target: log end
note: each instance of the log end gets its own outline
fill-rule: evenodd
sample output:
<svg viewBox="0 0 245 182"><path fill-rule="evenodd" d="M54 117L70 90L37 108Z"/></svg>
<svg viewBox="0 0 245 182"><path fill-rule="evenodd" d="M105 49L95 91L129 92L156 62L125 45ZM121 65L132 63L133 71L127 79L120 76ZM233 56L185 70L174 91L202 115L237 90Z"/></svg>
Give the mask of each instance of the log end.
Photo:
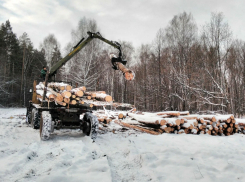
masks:
<svg viewBox="0 0 245 182"><path fill-rule="evenodd" d="M79 90L76 92L76 94L78 97L82 97L84 95L83 91Z"/></svg>
<svg viewBox="0 0 245 182"><path fill-rule="evenodd" d="M124 74L125 78L125 79L129 81L134 80L135 76L134 72L130 70Z"/></svg>
<svg viewBox="0 0 245 182"><path fill-rule="evenodd" d="M105 97L105 101L107 102L111 102L112 101L112 97L108 95L108 96Z"/></svg>
<svg viewBox="0 0 245 182"><path fill-rule="evenodd" d="M66 89L67 91L71 91L72 90L72 86L68 85L67 84Z"/></svg>
<svg viewBox="0 0 245 182"><path fill-rule="evenodd" d="M121 112L118 116L118 119L123 119L124 117L124 116Z"/></svg>

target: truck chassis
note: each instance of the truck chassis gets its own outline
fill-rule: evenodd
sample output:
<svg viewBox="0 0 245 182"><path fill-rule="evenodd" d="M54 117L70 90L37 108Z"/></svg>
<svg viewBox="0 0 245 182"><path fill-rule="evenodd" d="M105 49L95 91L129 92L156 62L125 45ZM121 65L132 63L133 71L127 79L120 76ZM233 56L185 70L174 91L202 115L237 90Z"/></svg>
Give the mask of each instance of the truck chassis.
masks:
<svg viewBox="0 0 245 182"><path fill-rule="evenodd" d="M39 104L34 104L31 100L29 103L29 107L27 107L27 123L30 124L33 129L40 129L40 136L41 140L47 140L50 138L50 134L54 132L54 129L70 128L73 129L81 129L85 135L90 136L94 142L95 138L96 140L98 125L98 121L97 117L92 114L92 110L87 107L72 107L68 108L64 107L56 106L54 102L50 103L46 102L44 107ZM82 119L80 118L82 114L84 115Z"/></svg>

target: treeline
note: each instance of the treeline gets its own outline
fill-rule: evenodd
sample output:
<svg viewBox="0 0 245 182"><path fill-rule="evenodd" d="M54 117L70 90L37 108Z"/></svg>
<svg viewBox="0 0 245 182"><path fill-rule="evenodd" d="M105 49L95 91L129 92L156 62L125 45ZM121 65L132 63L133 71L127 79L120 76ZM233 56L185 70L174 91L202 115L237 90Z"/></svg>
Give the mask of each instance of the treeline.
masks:
<svg viewBox="0 0 245 182"><path fill-rule="evenodd" d="M179 110L179 111L188 110L194 113L211 111L223 113L232 113L238 116L243 115L245 111L244 104L245 100L244 96L245 76L245 45L244 41L233 39L231 30L222 13L213 13L208 23L198 27L192 15L185 12L173 17L167 27L159 29L152 43L142 45L138 48L134 48L131 42L118 41L122 46L124 57L128 62L128 66L135 71L136 76L135 80L130 82L125 80L121 73L112 69L108 54L113 53L118 53L115 49L98 40L93 40L59 71L59 78L69 82L76 83L83 85L92 90L104 90L114 98L118 102L124 102L134 104L139 110L146 111ZM39 51L32 47L31 41L23 41L24 37L24 33L18 40L12 31L8 20L6 23L1 26L0 42L1 80L1 97L0 103L4 106L24 105L23 96L25 89L29 89L34 77L38 77L42 65L52 66L56 62L61 59L60 46L54 35L48 35L40 46ZM82 18L75 29L71 31L72 39L70 43L65 47L65 54L69 53L80 39L87 36L87 31L96 32L101 32L95 20L91 20L86 18ZM27 67L28 53L31 61Z"/></svg>
<svg viewBox="0 0 245 182"><path fill-rule="evenodd" d="M33 82L33 78L40 74L40 68L46 63L43 52L33 48L33 45L27 33L23 33L23 35L17 38L11 27L10 21L7 21L1 25L0 30L0 92L0 106L5 107L11 107L22 106L26 105L29 98L27 98L30 94L28 95L31 83Z"/></svg>
<svg viewBox="0 0 245 182"><path fill-rule="evenodd" d="M142 45L136 50L130 43L121 41L125 57L128 61L131 69L135 70L136 78L133 82L129 82L123 79L119 72L110 69L110 65L107 56L112 50L104 49L98 49L103 50L97 60L101 60L99 70L101 73L95 81L94 88L100 90L106 90L117 102L127 102L135 105L140 110L146 111L179 110L179 111L188 110L193 113L210 111L222 113L232 113L238 116L243 115L245 110L244 106L245 58L245 45L244 41L233 39L231 30L222 13L212 13L209 22L198 28L192 15L185 12L173 17L168 26L159 30L151 44Z"/></svg>

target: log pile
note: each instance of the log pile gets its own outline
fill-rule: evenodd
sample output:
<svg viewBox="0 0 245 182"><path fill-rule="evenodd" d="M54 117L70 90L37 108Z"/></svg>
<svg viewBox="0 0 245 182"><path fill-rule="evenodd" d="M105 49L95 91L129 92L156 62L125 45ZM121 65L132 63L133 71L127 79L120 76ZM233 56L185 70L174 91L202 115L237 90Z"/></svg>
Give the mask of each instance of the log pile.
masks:
<svg viewBox="0 0 245 182"><path fill-rule="evenodd" d="M62 106L77 105L89 107L91 107L91 109L94 105L104 105L109 104L107 105L112 105L112 98L109 94L108 96L104 91L96 91L86 92L86 87L84 87L72 88L72 86L68 84L55 82L50 82L52 83L48 83L46 95L45 100L49 102L55 102L57 106L58 105ZM43 96L45 87L43 82L40 82L36 87L36 91L38 100L42 101ZM98 100L99 104L97 102Z"/></svg>
<svg viewBox="0 0 245 182"><path fill-rule="evenodd" d="M150 131L154 131L159 133L168 133L183 134L181 133L190 134L207 134L217 136L217 135L222 136L227 136L232 135L235 133L245 133L245 122L237 122L233 115L189 115L189 112L180 112L172 111L156 113L144 113L135 111L133 112L128 112L126 117L127 120L127 125L135 125L144 129L148 129ZM126 124L123 124L123 120L125 117L122 117L119 113L118 117L119 121L115 122L126 127L133 128L133 127L126 126ZM133 122L129 121L133 119ZM150 133L152 132L147 132Z"/></svg>

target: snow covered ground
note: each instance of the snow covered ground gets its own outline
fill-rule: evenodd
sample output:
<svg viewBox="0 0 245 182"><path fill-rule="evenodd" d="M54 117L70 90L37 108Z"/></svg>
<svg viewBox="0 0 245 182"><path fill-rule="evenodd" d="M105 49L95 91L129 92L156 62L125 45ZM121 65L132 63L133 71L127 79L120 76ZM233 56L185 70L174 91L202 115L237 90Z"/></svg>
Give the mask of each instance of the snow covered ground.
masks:
<svg viewBox="0 0 245 182"><path fill-rule="evenodd" d="M222 182L245 181L245 135L238 134L227 137L204 135L186 135L164 134L156 136L147 134L143 134L133 130L122 132L99 134L95 143L88 137L83 135L79 130L56 130L49 141L40 141L38 130L34 130L25 124L25 109L0 109L0 181L66 181L93 182L97 181L106 182L134 181L138 182L153 181L166 182L164 181L178 182L207 181Z"/></svg>

